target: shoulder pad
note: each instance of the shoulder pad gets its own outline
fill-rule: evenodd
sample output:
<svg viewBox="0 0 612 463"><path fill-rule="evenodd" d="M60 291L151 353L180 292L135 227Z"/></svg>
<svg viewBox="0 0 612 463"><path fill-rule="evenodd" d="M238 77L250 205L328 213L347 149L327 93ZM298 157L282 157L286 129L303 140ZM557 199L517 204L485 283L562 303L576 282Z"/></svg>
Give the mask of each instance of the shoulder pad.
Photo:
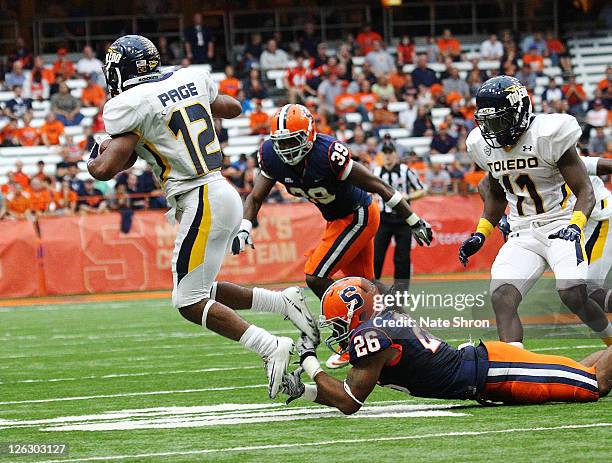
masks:
<svg viewBox="0 0 612 463"><path fill-rule="evenodd" d="M366 322L354 333L349 342L349 350L350 362L353 364L364 358L385 350L393 344L392 340L385 331L380 328L373 326L371 322Z"/></svg>

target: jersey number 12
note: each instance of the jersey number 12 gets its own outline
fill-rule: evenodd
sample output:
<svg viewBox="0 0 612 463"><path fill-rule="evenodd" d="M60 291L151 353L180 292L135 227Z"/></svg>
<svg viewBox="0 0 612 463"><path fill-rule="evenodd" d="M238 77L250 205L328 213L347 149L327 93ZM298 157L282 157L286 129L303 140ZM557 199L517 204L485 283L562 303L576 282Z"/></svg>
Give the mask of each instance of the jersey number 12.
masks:
<svg viewBox="0 0 612 463"><path fill-rule="evenodd" d="M213 124L210 115L204 106L200 103L196 103L173 111L167 125L175 137L181 136L196 170L196 175L202 175L220 168L222 163L222 153L219 148L213 149L211 145L215 144L216 138ZM201 120L204 124L204 129L197 134L197 148L194 142L189 130L190 126ZM187 116L188 122L185 120L184 114Z"/></svg>

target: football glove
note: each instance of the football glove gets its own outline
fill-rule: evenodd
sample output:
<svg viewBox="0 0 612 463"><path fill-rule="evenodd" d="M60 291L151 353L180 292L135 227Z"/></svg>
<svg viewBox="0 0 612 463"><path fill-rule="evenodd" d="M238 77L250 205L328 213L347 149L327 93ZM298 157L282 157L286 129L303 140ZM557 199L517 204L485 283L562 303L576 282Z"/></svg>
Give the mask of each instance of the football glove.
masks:
<svg viewBox="0 0 612 463"><path fill-rule="evenodd" d="M304 334L303 333L296 343L296 349L300 357L300 364L302 364L305 359L310 356L314 356L316 359L316 347L313 341L309 337Z"/></svg>
<svg viewBox="0 0 612 463"><path fill-rule="evenodd" d="M406 220L410 227L411 227L412 233L416 241L419 246L423 246L424 244L429 245L433 238L433 233L431 227L429 223L422 219L413 212Z"/></svg>
<svg viewBox="0 0 612 463"><path fill-rule="evenodd" d="M476 232L469 238L462 243L459 250L459 260L465 267L468 263L468 258L480 250L483 245L485 241L485 237L481 232Z"/></svg>
<svg viewBox="0 0 612 463"><path fill-rule="evenodd" d="M252 223L246 219L242 219L240 230L234 238L232 242L232 254L237 255L244 251L247 244L254 250L254 245L250 233L252 229Z"/></svg>
<svg viewBox="0 0 612 463"><path fill-rule="evenodd" d="M570 225L562 229L555 233L549 235L548 238L551 239L563 239L569 241L580 242L582 232L579 226L575 224L570 224Z"/></svg>
<svg viewBox="0 0 612 463"><path fill-rule="evenodd" d="M498 228L502 234L504 241L507 241L508 237L509 233L510 235L511 230L507 215L504 214L500 220L498 224Z"/></svg>
<svg viewBox="0 0 612 463"><path fill-rule="evenodd" d="M286 373L283 377L281 388L280 392L289 396L285 404L288 404L294 400L298 399L304 394L305 390L305 386L301 379L301 375L304 370L301 366L291 373Z"/></svg>

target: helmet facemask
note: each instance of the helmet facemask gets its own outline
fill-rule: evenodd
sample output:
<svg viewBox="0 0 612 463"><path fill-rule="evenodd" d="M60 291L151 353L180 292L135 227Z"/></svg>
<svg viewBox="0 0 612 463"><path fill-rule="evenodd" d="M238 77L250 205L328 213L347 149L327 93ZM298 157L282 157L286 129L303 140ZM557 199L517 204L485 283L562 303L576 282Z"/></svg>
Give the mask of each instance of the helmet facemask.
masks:
<svg viewBox="0 0 612 463"><path fill-rule="evenodd" d="M348 349L349 344L348 342L354 330L349 330L350 323L353 315L350 309L346 320L342 317L334 317L328 320L322 315L320 316L319 325L320 328L331 328L331 334L323 341L331 351L339 355L344 354Z"/></svg>
<svg viewBox="0 0 612 463"><path fill-rule="evenodd" d="M502 108L488 107L479 108L475 114L475 120L486 143L492 148L501 148L515 145L528 126L531 112L531 102L527 94L513 105L507 106Z"/></svg>
<svg viewBox="0 0 612 463"><path fill-rule="evenodd" d="M308 140L308 134L302 130L295 132L290 132L286 129L282 130L278 130L270 137L272 141L275 151L284 163L291 165L297 165L306 155L311 148L313 143Z"/></svg>

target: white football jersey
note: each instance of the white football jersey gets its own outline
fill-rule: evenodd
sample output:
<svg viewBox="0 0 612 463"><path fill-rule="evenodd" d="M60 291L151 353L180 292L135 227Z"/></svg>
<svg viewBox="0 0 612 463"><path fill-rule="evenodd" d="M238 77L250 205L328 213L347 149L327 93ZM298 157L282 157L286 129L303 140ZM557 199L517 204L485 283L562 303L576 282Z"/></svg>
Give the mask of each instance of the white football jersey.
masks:
<svg viewBox="0 0 612 463"><path fill-rule="evenodd" d="M159 178L166 195L169 199L177 194L182 193L219 178L222 161L222 155L213 123L210 105L218 95L217 85L212 80L208 72L189 68L182 68L162 75L156 80L138 85L123 92L108 101L104 107L103 115L106 131L111 136L131 132L140 136L135 152L148 163Z"/></svg>
<svg viewBox="0 0 612 463"><path fill-rule="evenodd" d="M575 200L557 166L557 162L566 151L576 144L582 132L575 118L566 114L542 114L532 117L531 124L515 145L508 151L502 148L495 149L487 145L478 128L473 129L468 136L466 143L469 155L483 170L492 174L504 188L510 209L509 219L511 224L521 222L525 218L529 218L553 216L558 219L571 216Z"/></svg>
<svg viewBox="0 0 612 463"><path fill-rule="evenodd" d="M600 158L591 156L581 156L581 159L585 165L588 174L592 184L596 201L595 205L588 220L600 221L608 219L612 217L612 194L605 185L601 178L597 176L597 165Z"/></svg>

